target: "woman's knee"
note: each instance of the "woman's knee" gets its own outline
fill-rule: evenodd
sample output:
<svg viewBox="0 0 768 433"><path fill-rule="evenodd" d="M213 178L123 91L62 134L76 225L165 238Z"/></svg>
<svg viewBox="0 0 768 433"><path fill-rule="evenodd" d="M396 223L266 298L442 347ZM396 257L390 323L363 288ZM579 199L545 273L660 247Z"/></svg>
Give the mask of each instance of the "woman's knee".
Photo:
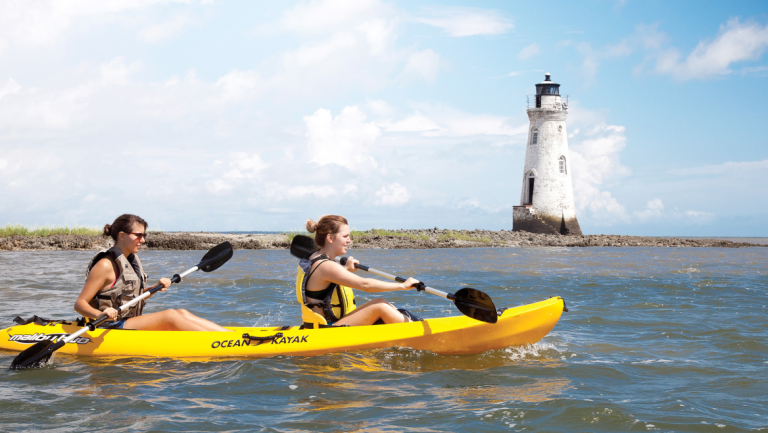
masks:
<svg viewBox="0 0 768 433"><path fill-rule="evenodd" d="M180 311L180 310L169 309L164 311L164 321L174 323L182 319L183 319L183 315Z"/></svg>

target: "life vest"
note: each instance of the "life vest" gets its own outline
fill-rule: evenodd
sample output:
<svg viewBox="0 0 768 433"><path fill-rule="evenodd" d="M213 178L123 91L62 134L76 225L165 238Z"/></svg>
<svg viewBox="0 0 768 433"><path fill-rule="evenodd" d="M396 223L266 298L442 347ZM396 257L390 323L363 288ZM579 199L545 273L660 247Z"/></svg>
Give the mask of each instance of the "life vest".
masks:
<svg viewBox="0 0 768 433"><path fill-rule="evenodd" d="M312 260L306 259L301 260L298 267L296 281L297 299L301 305L303 328L311 328L315 329L327 326L329 321L334 322L344 317L356 309L354 294L352 289L345 286L337 285L327 294L322 302L310 304L307 299L306 292L306 285L310 271L312 265L319 260L328 261L328 256L322 255ZM311 308L315 306L321 307L324 314L321 315Z"/></svg>
<svg viewBox="0 0 768 433"><path fill-rule="evenodd" d="M106 257L113 259L119 268L119 274L115 283L112 287L99 291L89 302L90 306L101 311L110 307L116 309L143 293L147 279L140 261L136 254L130 254L127 259L118 248L113 247L107 250L102 250L93 257L87 268L86 279L97 262ZM120 320L141 315L146 302L142 301L131 307L118 313L117 320Z"/></svg>

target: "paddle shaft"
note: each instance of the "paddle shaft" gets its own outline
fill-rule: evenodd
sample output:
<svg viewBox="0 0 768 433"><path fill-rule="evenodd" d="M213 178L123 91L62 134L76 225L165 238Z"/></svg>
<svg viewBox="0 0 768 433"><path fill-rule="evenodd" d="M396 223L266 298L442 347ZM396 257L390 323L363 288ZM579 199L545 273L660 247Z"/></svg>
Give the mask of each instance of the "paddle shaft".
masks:
<svg viewBox="0 0 768 433"><path fill-rule="evenodd" d="M404 282L408 279L397 276L357 263L355 267L378 276L399 282ZM417 287L418 290L423 290L428 292L445 298L449 300L454 300L456 299L454 295L440 290L429 287L420 283L422 287ZM346 265L347 257L337 257L335 260L341 264Z"/></svg>
<svg viewBox="0 0 768 433"><path fill-rule="evenodd" d="M163 288L163 284L154 285L141 295L135 298L127 303L120 306L117 311L119 312L129 308L141 301L147 298L158 291ZM82 328L78 331L62 339L62 343L68 343L86 332L90 329L95 327L108 320L108 316L102 316L102 317ZM176 283L180 282L182 278L198 270L198 266L195 266L182 273L174 275L171 280L172 283Z"/></svg>

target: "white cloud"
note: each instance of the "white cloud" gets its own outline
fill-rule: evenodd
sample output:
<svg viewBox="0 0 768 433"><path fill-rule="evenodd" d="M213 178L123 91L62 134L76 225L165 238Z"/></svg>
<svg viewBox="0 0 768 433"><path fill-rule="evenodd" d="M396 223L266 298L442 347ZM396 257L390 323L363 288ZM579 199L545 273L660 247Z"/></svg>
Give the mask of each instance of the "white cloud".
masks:
<svg viewBox="0 0 768 433"><path fill-rule="evenodd" d="M219 193L228 191L232 190L233 186L232 184L227 182L222 179L214 179L206 183L207 187L209 191L215 193Z"/></svg>
<svg viewBox="0 0 768 433"><path fill-rule="evenodd" d="M364 32L371 50L371 54L376 55L382 54L391 49L395 39L395 34L396 20L375 19L364 22L354 29Z"/></svg>
<svg viewBox="0 0 768 433"><path fill-rule="evenodd" d="M104 86L124 86L128 84L130 76L136 72L141 70L143 66L141 62L137 61L126 64L126 59L122 57L117 57L108 63L103 64L99 66L100 74L100 84Z"/></svg>
<svg viewBox="0 0 768 433"><path fill-rule="evenodd" d="M403 70L404 76L422 78L427 81L434 82L441 65L441 58L439 54L430 49L411 54Z"/></svg>
<svg viewBox="0 0 768 433"><path fill-rule="evenodd" d="M281 199L290 199L288 200L302 199L308 196L324 198L334 196L338 193L334 187L327 185L317 185L305 186L296 186L284 189L280 189L280 195Z"/></svg>
<svg viewBox="0 0 768 433"><path fill-rule="evenodd" d="M194 24L195 20L187 13L178 14L163 23L149 26L141 30L139 34L139 37L146 42L155 43L172 38L183 32L190 25Z"/></svg>
<svg viewBox="0 0 768 433"><path fill-rule="evenodd" d="M373 18L389 8L377 0L314 0L307 2L302 2L284 12L281 22L283 28L301 33L312 33L333 31L349 23L355 24L366 18Z"/></svg>
<svg viewBox="0 0 768 433"><path fill-rule="evenodd" d="M243 152L237 152L232 155L230 165L233 168L225 174L225 177L229 179L250 179L258 177L259 173L269 166L267 163L262 162L261 158L257 153L250 154Z"/></svg>
<svg viewBox="0 0 768 433"><path fill-rule="evenodd" d="M335 118L328 109L319 109L312 115L303 117L307 130L307 155L310 162L320 165L335 164L346 168L352 171L360 171L369 169L376 166L370 154L373 144L382 133L374 122L367 122L367 116L356 106L345 107Z"/></svg>
<svg viewBox="0 0 768 433"><path fill-rule="evenodd" d="M439 126L431 120L417 111L417 112L409 116L402 120L389 124L385 126L386 130L390 132L413 132L436 131L442 130Z"/></svg>
<svg viewBox="0 0 768 433"><path fill-rule="evenodd" d="M541 50L537 43L532 43L522 49L518 55L518 59L523 60L528 59L532 57L541 53Z"/></svg>
<svg viewBox="0 0 768 433"><path fill-rule="evenodd" d="M387 117L392 115L395 110L390 104L385 101L381 100L368 100L366 105L371 111L374 115Z"/></svg>
<svg viewBox="0 0 768 433"><path fill-rule="evenodd" d="M5 0L0 3L0 55L10 47L18 48L43 46L59 42L66 33L75 27L87 26L92 23L103 23L109 18L114 17L129 10L146 8L156 3L167 3L167 0L122 0L108 1L96 0L60 1L53 0L32 2L24 1Z"/></svg>
<svg viewBox="0 0 768 433"><path fill-rule="evenodd" d="M692 210L688 210L683 212L675 212L674 215L675 218L684 220L687 224L704 225L711 223L716 219L716 215L712 213L708 212Z"/></svg>
<svg viewBox="0 0 768 433"><path fill-rule="evenodd" d="M342 52L351 48L358 44L358 39L355 34L348 32L343 32L336 34L326 41L303 46L297 50L284 54L283 61L288 64L295 64L301 67L306 67L315 65L326 62L335 53Z"/></svg>
<svg viewBox="0 0 768 433"><path fill-rule="evenodd" d="M221 100L227 102L235 101L253 95L258 89L260 78L258 74L254 71L241 71L235 70L218 79L214 86L220 91Z"/></svg>
<svg viewBox="0 0 768 433"><path fill-rule="evenodd" d="M642 221L644 221L655 218L660 218L664 209L664 205L661 199L657 198L648 201L646 209L639 211L635 211L635 216Z"/></svg>
<svg viewBox="0 0 768 433"><path fill-rule="evenodd" d="M601 190L602 186L607 179L623 176L629 174L629 169L621 164L619 154L626 144L625 127L601 123L596 125L588 125L589 129L578 128L569 136L570 142L570 153L575 204L579 214L587 213L590 218L602 224L608 225L629 220L629 216L624 206L619 203L608 191Z"/></svg>
<svg viewBox="0 0 768 433"><path fill-rule="evenodd" d="M376 192L377 199L375 203L376 206L400 206L408 202L410 198L407 188L398 183L394 183L390 185L383 187Z"/></svg>
<svg viewBox="0 0 768 433"><path fill-rule="evenodd" d="M768 25L762 26L755 23L741 23L738 18L732 18L725 25L721 25L719 33L713 41L701 41L693 51L682 62L680 52L675 47L657 53L655 71L661 74L669 74L680 80L703 79L732 73L731 65L738 62L758 59L768 46Z"/></svg>
<svg viewBox="0 0 768 433"><path fill-rule="evenodd" d="M424 107L425 112L417 111L401 120L396 121L386 120L377 123L389 132L419 132L426 137L461 137L483 135L513 136L527 133L528 124L513 125L509 117L483 114L475 114L453 109L449 107L441 106L429 107Z"/></svg>
<svg viewBox="0 0 768 433"><path fill-rule="evenodd" d="M90 203L99 200L99 196L95 194L92 193L87 195L80 201L83 203Z"/></svg>
<svg viewBox="0 0 768 433"><path fill-rule="evenodd" d="M425 12L424 16L418 17L413 17L414 21L419 22L445 30L450 36L459 37L477 35L493 35L505 33L513 28L512 22L497 11L466 7L447 7L439 9L435 8Z"/></svg>
<svg viewBox="0 0 768 433"><path fill-rule="evenodd" d="M8 78L5 84L0 87L0 101L5 97L10 95L17 94L22 87L12 78Z"/></svg>

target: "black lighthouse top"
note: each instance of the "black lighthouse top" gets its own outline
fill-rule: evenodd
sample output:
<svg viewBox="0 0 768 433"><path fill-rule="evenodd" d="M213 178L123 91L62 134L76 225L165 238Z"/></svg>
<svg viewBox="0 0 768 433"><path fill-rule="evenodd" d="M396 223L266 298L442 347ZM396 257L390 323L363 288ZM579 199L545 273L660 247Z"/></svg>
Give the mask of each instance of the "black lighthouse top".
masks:
<svg viewBox="0 0 768 433"><path fill-rule="evenodd" d="M544 95L559 95L559 90L560 84L555 83L550 80L550 73L546 73L544 81L535 85L536 87L536 96L538 97Z"/></svg>

